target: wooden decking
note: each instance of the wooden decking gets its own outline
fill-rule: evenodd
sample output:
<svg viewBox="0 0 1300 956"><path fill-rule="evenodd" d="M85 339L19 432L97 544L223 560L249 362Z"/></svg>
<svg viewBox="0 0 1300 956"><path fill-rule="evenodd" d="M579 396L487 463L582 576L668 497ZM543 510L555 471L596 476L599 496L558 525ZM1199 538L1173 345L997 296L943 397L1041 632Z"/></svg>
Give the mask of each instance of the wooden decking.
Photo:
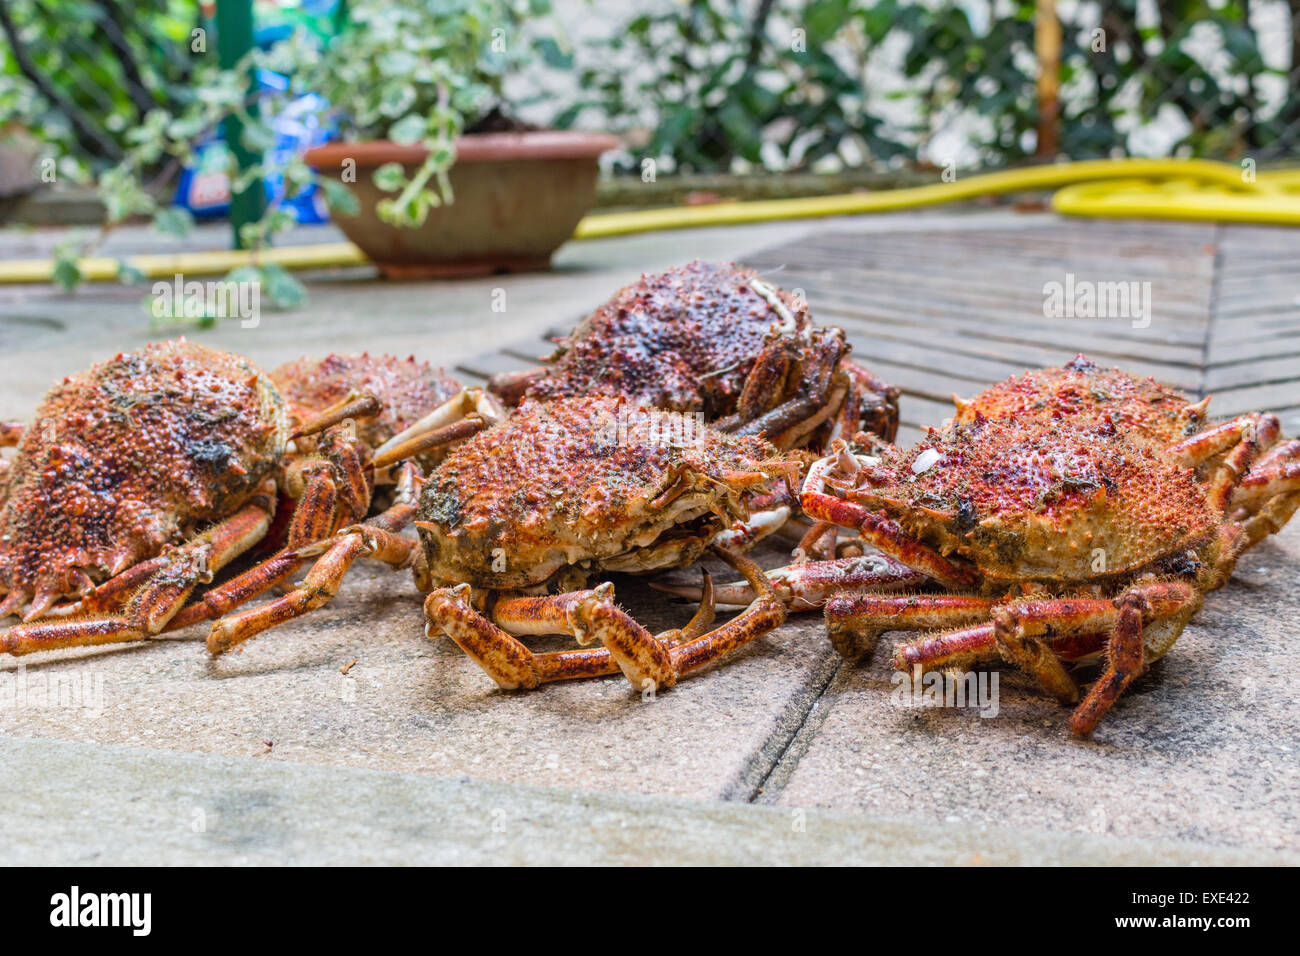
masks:
<svg viewBox="0 0 1300 956"><path fill-rule="evenodd" d="M1300 434L1300 231L1246 226L1048 219L1030 228L947 231L825 232L748 257L746 262L785 289L802 290L818 323L846 328L857 359L903 389L901 441L915 438L918 428L949 416L952 393L967 395L1029 367L1059 364L1078 353L1160 379L1195 395L1214 394L1210 412L1219 418L1254 409L1278 412L1288 434ZM1084 283L1149 282L1149 326L1130 315L1111 318L1049 318L1044 315L1045 287L1064 282ZM470 379L525 366L549 349L547 342L522 342L463 364L459 371ZM564 334L572 326L553 329L547 337Z"/></svg>

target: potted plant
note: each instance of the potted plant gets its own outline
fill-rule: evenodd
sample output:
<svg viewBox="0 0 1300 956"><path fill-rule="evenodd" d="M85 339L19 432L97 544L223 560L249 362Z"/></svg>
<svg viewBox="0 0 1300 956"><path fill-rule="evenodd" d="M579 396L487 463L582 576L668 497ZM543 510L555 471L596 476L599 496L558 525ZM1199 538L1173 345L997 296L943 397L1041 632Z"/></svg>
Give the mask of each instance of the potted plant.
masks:
<svg viewBox="0 0 1300 956"><path fill-rule="evenodd" d="M318 121L337 125L340 141L246 169L234 185L237 191L268 176L281 184L261 221L245 226L241 238L255 250L296 220L284 202L312 183L318 184L339 227L389 276L447 275L544 267L594 200L598 155L619 145L614 136L533 129L510 118L504 90L505 77L539 57L554 67L568 62L561 40L541 27L552 23L548 0L412 0L398 5L379 0L354 0L348 6L348 26L324 45L301 31L249 56L234 69L207 71L196 80L197 97L177 115L155 109L135 133L129 155L100 181L111 223L139 213L155 213L155 222L166 231L184 230L186 217L173 208L161 208L146 185L147 173L166 163L191 161L195 143L231 117L238 119L245 148L268 157L276 136L266 117L250 110L249 75L261 68L289 78L288 97L315 93L323 104ZM270 266L272 286L290 292L284 273Z"/></svg>

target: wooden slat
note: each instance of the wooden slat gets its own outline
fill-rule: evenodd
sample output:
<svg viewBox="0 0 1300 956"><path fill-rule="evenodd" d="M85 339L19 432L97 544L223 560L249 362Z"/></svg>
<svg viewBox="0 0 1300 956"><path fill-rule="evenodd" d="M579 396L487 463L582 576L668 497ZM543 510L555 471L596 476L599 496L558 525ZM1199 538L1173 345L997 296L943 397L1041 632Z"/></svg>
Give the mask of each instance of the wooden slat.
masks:
<svg viewBox="0 0 1300 956"><path fill-rule="evenodd" d="M911 442L952 413L951 393L968 395L1027 368L1061 364L1078 352L1176 386L1194 396L1213 392L1212 410L1219 418L1251 410L1276 410L1290 435L1300 430L1300 230L1201 224L1044 218L1030 227L862 232L824 231L746 257L746 263L780 286L803 292L817 321L845 328L858 360L902 389L900 441ZM1127 319L1055 319L1042 315L1044 283L1063 280L1067 272L1093 282L1150 281L1153 322L1139 330ZM535 340L519 343L462 364L461 373L481 379L495 373L528 367L576 324L577 319Z"/></svg>

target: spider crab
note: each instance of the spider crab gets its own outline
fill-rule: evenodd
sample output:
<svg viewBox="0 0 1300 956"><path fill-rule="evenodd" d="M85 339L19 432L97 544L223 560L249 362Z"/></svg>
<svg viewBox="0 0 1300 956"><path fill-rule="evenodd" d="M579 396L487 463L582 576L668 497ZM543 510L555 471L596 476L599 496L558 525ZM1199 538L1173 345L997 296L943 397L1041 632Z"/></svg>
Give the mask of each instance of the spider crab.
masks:
<svg viewBox="0 0 1300 956"><path fill-rule="evenodd" d="M1021 667L1063 703L1076 703L1082 694L1066 664L1103 657L1103 671L1071 716L1072 731L1087 736L1130 683L1172 646L1209 591L1226 582L1241 552L1282 527L1300 504L1300 441L1280 441L1276 416L1255 413L1207 426L1204 401L1193 403L1174 390L1116 369L1102 369L1081 355L1064 367L1034 371L958 402L956 418L908 450L867 442L874 454L861 454L842 441L810 468L800 497L805 512L817 521L809 539L838 527L852 528L883 554L865 556L876 563L874 582L834 585L845 562L813 561L771 573L777 592L791 607L823 605L831 642L848 659L870 653L881 632L930 629L936 633L897 647L894 662L900 670L963 670L999 659ZM739 583L717 589L723 603L744 599L749 590Z"/></svg>
<svg viewBox="0 0 1300 956"><path fill-rule="evenodd" d="M53 648L134 641L223 613L289 577L303 562L294 549L367 517L376 485L370 441L440 403L453 409L473 403L473 396L446 397L459 387L415 362L368 356L296 363L269 376L242 357L178 339L120 354L56 385L42 402L34 428L5 425L0 437L19 452L0 472L0 618L23 609L24 623L0 632L0 650L16 655ZM270 534L282 493L292 502L282 550L188 605L194 590ZM468 416L458 427L431 429L400 443L399 457L417 456L483 427L481 418ZM403 470L396 503L374 521L399 527L410 516L417 466L413 461ZM383 395L342 388L343 379Z"/></svg>
<svg viewBox="0 0 1300 956"><path fill-rule="evenodd" d="M760 438L729 436L686 418L684 433L664 429L672 414L604 396L525 402L504 421L452 449L425 482L417 510L418 542L367 525L348 528L315 549L326 553L346 545L397 568L412 568L421 591L431 591L424 605L428 634L446 633L503 689L533 688L544 682L622 672L639 691L670 686L681 677L780 625L787 612L756 565L736 552L782 524L787 511L771 516L758 511L775 497L771 486L795 479L799 466ZM589 577L607 572L643 573L692 563L710 549L743 574L756 595L742 613L712 631L713 607L707 575L701 607L685 628L653 636L615 603L612 583L583 589ZM542 634L571 634L583 645L599 640L603 647L533 654L517 637Z"/></svg>
<svg viewBox="0 0 1300 956"><path fill-rule="evenodd" d="M898 424L898 391L847 358L850 349L842 329L814 327L806 306L792 294L767 284L752 270L730 263L716 264L694 261L680 268L642 276L583 321L542 368L495 377L488 387L512 405L527 397L541 400L588 395L625 397L632 405L699 414L717 430L740 435L763 435L780 450L803 446L825 449L833 438L867 430L892 441Z"/></svg>

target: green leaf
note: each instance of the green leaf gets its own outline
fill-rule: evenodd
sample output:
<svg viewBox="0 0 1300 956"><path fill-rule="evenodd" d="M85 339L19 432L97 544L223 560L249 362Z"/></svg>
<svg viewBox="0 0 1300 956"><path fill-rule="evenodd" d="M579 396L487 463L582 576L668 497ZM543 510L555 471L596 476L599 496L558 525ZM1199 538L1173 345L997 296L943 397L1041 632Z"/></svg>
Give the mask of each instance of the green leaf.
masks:
<svg viewBox="0 0 1300 956"><path fill-rule="evenodd" d="M127 285L137 285L145 282L147 277L142 271L125 260L118 258L117 263L118 268L117 277L120 284Z"/></svg>
<svg viewBox="0 0 1300 956"><path fill-rule="evenodd" d="M573 65L573 55L571 51L565 51L553 37L544 37L537 42L537 48L544 62L550 67L556 69L567 69Z"/></svg>
<svg viewBox="0 0 1300 956"><path fill-rule="evenodd" d="M193 225L193 218L189 211L181 207L169 206L158 210L153 216L153 226L159 233L179 238L185 238L191 232Z"/></svg>
<svg viewBox="0 0 1300 956"><path fill-rule="evenodd" d="M402 188L406 181L406 174L403 165L394 161L377 167L372 175L372 181L377 188L386 192L393 192Z"/></svg>
<svg viewBox="0 0 1300 956"><path fill-rule="evenodd" d="M360 211L360 205L354 193L344 184L337 180L330 178L321 179L321 185L324 191L327 204L332 211L342 215L349 216L357 215Z"/></svg>
<svg viewBox="0 0 1300 956"><path fill-rule="evenodd" d="M389 127L388 135L391 140L400 144L413 144L422 141L425 137L428 127L428 122L425 116L417 115L407 115Z"/></svg>
<svg viewBox="0 0 1300 956"><path fill-rule="evenodd" d="M263 291L276 308L288 310L298 308L305 304L307 300L306 288L286 270L276 264L266 264L261 267Z"/></svg>
<svg viewBox="0 0 1300 956"><path fill-rule="evenodd" d="M82 276L75 253L65 252L56 257L53 273L53 281L65 292L72 292L81 282Z"/></svg>

